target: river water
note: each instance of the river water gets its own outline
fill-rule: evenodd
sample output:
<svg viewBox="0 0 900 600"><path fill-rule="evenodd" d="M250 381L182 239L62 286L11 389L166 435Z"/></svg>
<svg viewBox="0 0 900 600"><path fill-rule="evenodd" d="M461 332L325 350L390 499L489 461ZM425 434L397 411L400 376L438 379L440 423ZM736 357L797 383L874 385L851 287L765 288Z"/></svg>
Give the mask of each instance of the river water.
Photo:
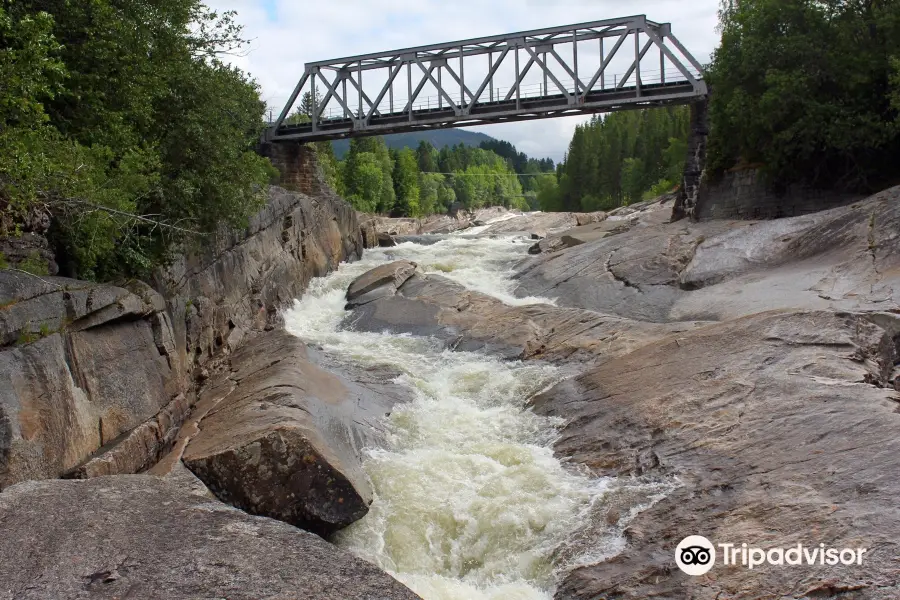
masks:
<svg viewBox="0 0 900 600"><path fill-rule="evenodd" d="M556 459L550 447L560 424L524 409L528 399L560 380L558 369L547 365L503 361L481 354L445 351L437 341L409 336L342 331L346 288L354 278L380 264L400 259L414 260L424 272L444 275L474 290L490 294L510 304L550 302L549 298L514 298L513 265L524 256L530 241L510 237L497 239L450 236L434 245L404 243L395 248L367 250L363 261L344 265L330 277L314 280L305 295L284 315L288 331L360 365L388 365L403 373L398 382L414 389L415 401L396 408L388 418L388 447L370 449L363 465L377 493L368 516L337 535L336 544L380 566L427 600L517 600L550 598L563 561L573 563L564 546L573 533L585 527L613 482L581 473ZM594 548L598 555L608 555L614 548Z"/></svg>

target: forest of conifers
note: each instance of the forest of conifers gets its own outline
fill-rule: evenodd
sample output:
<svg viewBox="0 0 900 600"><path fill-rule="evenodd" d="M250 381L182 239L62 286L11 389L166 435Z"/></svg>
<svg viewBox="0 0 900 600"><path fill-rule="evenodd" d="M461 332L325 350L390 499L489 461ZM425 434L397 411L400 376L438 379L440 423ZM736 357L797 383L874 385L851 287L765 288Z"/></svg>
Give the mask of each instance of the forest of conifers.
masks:
<svg viewBox="0 0 900 600"><path fill-rule="evenodd" d="M255 152L266 111L255 81L219 58L243 46L241 30L232 14L215 14L197 0L0 0L0 237L20 236L39 222L50 222L48 236L64 275L105 280L142 275L190 245L202 245L224 226L241 226L262 204L273 167ZM721 12L722 41L705 76L711 87L709 176L743 165L760 168L773 184L803 183L866 192L897 182L900 148L900 2L880 0L724 0ZM414 216L442 211L455 202L471 207L493 204L551 210L592 210L608 208L675 189L686 152L688 109L675 108L597 117L576 130L565 160L558 165L526 158L502 143L476 149L457 147L437 151L427 146L391 153L378 138L356 141L343 162L320 145L320 155L330 181L359 209Z"/></svg>

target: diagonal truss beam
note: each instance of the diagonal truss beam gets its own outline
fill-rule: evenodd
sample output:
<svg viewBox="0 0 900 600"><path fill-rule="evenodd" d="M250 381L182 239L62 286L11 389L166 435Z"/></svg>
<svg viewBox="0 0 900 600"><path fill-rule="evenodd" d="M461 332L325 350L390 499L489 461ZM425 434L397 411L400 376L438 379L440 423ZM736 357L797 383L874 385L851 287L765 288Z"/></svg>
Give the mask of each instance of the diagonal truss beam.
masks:
<svg viewBox="0 0 900 600"><path fill-rule="evenodd" d="M376 98L374 104L370 103L371 108L366 118L367 120L371 119L373 115L377 110L377 106L383 101L384 97L391 89L396 78L402 69L403 65L402 63L398 63L393 66L388 80Z"/></svg>
<svg viewBox="0 0 900 600"><path fill-rule="evenodd" d="M539 118L582 112L607 112L658 104L690 102L708 93L700 64L673 35L670 25L653 22L641 15L571 25L342 58L309 63L275 123L266 131L266 139L278 141L328 139L393 131ZM313 95L311 123L289 125L284 122L301 95L309 92ZM427 109L416 104L427 87L430 98L438 97ZM634 40L634 54L625 59L620 49L627 40ZM658 49L659 59L649 70L643 62L653 49ZM475 57L488 56L487 72ZM609 52L604 51L604 40L614 41ZM320 99L314 94L318 86L326 95ZM615 77L617 82L610 88L605 83ZM597 58L597 40L600 46L599 69ZM586 73L584 65L594 63ZM544 85L533 83L539 77Z"/></svg>
<svg viewBox="0 0 900 600"><path fill-rule="evenodd" d="M533 65L536 63L532 56L529 60L517 75L515 81L511 87L504 100L508 101L518 92L523 81Z"/></svg>
<svg viewBox="0 0 900 600"><path fill-rule="evenodd" d="M532 59L554 83L566 98L567 100L571 97L567 89L540 58L537 52L530 47L525 46L525 50L531 55Z"/></svg>
<svg viewBox="0 0 900 600"><path fill-rule="evenodd" d="M622 89L627 81L628 81L635 72L639 65L641 60L645 57L650 48L654 45L652 40L648 40L643 47L640 52L624 75L621 78L615 89Z"/></svg>
<svg viewBox="0 0 900 600"><path fill-rule="evenodd" d="M454 103L442 85L433 77L432 73L435 68L434 64L427 69L417 57L416 62L425 75L438 91L441 96L446 99L449 104L453 107Z"/></svg>
<svg viewBox="0 0 900 600"><path fill-rule="evenodd" d="M626 30L618 39L610 53L607 57L602 60L601 65L586 87L587 91L593 89L597 82L606 71L608 67L631 32Z"/></svg>
<svg viewBox="0 0 900 600"><path fill-rule="evenodd" d="M471 102L464 109L465 114L470 114L473 105L478 102L485 90L491 83L498 69L510 51L510 46L505 46L497 60L489 69L488 73L472 98Z"/></svg>

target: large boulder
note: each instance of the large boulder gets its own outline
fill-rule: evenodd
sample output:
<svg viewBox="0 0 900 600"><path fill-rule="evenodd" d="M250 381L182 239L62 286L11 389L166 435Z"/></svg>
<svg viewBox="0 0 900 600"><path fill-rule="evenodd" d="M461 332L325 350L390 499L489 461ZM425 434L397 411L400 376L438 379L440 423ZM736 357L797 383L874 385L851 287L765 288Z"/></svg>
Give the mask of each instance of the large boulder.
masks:
<svg viewBox="0 0 900 600"><path fill-rule="evenodd" d="M550 253L603 239L629 230L634 222L628 221L600 221L586 224L543 238L529 249L529 254Z"/></svg>
<svg viewBox="0 0 900 600"><path fill-rule="evenodd" d="M346 296L347 300L347 307L351 308L368 303L382 297L393 296L400 287L416 272L417 264L410 261L403 260L381 265L365 273L353 281L348 288Z"/></svg>
<svg viewBox="0 0 900 600"><path fill-rule="evenodd" d="M381 420L396 402L408 399L404 390L389 383L397 374L355 370L337 371L338 366L307 348L301 340L284 331L272 331L247 343L231 357L229 371L218 381L211 382L211 389L224 388L224 393L199 424L200 431L189 441L182 461L221 499L253 514L268 516L326 535L365 516L372 501L371 485L361 467L361 449L380 443Z"/></svg>
<svg viewBox="0 0 900 600"><path fill-rule="evenodd" d="M889 313L867 315L810 311L765 313L674 335L605 362L575 380L563 383L533 401L536 412L566 421L555 450L600 475L640 475L664 480L677 477L678 485L665 499L647 508L624 530L627 544L622 553L604 562L574 569L559 586L557 599L656 598L821 597L842 593L848 598L885 599L897 597L896 558L900 552L900 514L895 508L900 489L900 416L897 409L900 396L888 386L900 342L900 317ZM809 547L868 548L862 565L727 568L719 561L707 577L687 577L674 563L674 547L687 535L703 535L713 542L769 548ZM597 539L607 524L600 523L582 533L585 540Z"/></svg>
<svg viewBox="0 0 900 600"><path fill-rule="evenodd" d="M575 213L536 212L532 213L506 213L492 219L493 222L487 222L487 228L481 234L499 235L526 234L537 233L544 236L553 233L569 229L577 225L577 218Z"/></svg>
<svg viewBox="0 0 900 600"><path fill-rule="evenodd" d="M252 516L185 489L174 482L151 476L119 476L80 481L51 481L19 483L0 494L0 600L163 598L170 600L194 600L200 598L227 598L231 600L286 599L331 600L415 600L417 596L374 565L344 552L319 537L274 520Z"/></svg>
<svg viewBox="0 0 900 600"><path fill-rule="evenodd" d="M600 211L589 213L576 213L575 216L577 226L583 226L604 221L608 216L606 212Z"/></svg>

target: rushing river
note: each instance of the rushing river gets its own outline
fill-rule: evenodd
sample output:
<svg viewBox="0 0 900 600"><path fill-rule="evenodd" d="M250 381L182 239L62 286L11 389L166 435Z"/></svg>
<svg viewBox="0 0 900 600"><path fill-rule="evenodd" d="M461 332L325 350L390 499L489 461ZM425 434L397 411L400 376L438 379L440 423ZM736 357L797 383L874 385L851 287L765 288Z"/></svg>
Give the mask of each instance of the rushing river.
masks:
<svg viewBox="0 0 900 600"><path fill-rule="evenodd" d="M330 277L314 280L304 297L284 316L289 331L336 354L363 365L390 365L403 373L398 382L414 389L415 401L396 408L389 418L388 448L371 449L363 466L374 484L376 498L367 517L337 535L337 544L379 565L428 600L439 599L482 600L549 599L564 542L585 524L611 482L583 475L557 461L550 447L559 424L524 409L527 399L558 381L558 370L546 365L502 361L482 354L447 351L430 339L409 336L342 331L346 288L355 277L380 264L402 258L417 262L422 271L447 276L470 288L518 304L549 301L513 297L512 265L523 257L529 241L518 239L474 239L452 236L432 246L406 243L394 248L369 250L361 262L344 265Z"/></svg>

